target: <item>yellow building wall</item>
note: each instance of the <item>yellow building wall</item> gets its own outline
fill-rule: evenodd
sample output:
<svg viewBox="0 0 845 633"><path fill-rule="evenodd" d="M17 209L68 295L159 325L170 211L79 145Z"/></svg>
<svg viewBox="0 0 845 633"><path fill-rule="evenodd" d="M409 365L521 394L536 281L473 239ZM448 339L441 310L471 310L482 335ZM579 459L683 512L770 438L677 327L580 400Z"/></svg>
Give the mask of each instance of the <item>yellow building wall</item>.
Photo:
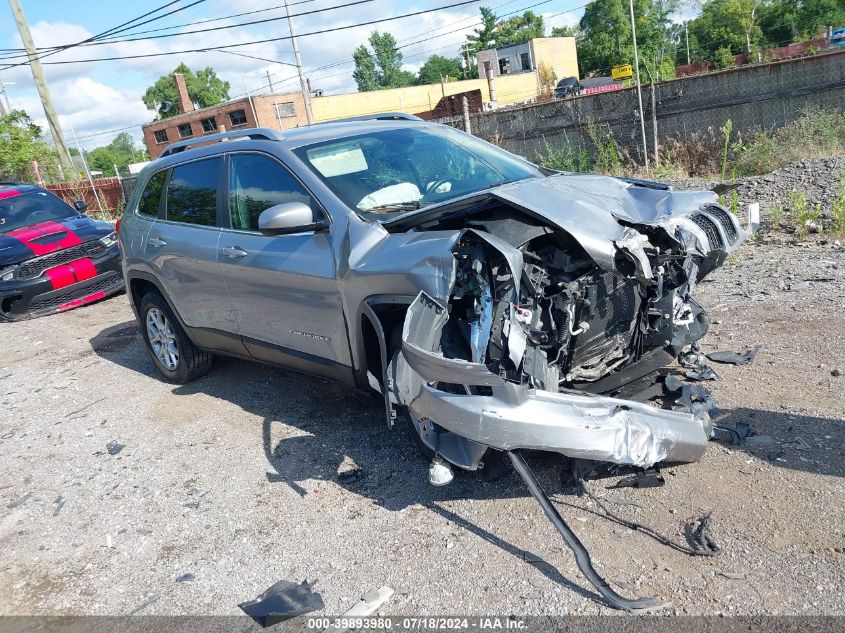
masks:
<svg viewBox="0 0 845 633"><path fill-rule="evenodd" d="M383 112L404 112L414 114L433 110L442 97L474 90L481 90L483 103L488 103L490 98L486 79L477 79L419 86L365 92L323 96L311 99L312 111L315 121L327 121L341 118L368 115ZM502 105L532 99L538 95L538 83L535 71L496 78L497 104Z"/></svg>
<svg viewBox="0 0 845 633"><path fill-rule="evenodd" d="M553 38L536 38L531 41L533 55L537 68L542 61L549 64L555 72L558 80L568 77L579 77L576 41L575 37L555 37Z"/></svg>

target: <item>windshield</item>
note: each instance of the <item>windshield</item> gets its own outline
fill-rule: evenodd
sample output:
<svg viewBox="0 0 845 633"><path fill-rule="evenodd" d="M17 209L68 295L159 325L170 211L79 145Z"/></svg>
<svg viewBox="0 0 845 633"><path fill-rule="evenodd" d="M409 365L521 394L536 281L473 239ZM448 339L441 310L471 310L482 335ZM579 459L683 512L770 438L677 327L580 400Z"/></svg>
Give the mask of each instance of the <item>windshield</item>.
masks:
<svg viewBox="0 0 845 633"><path fill-rule="evenodd" d="M403 128L375 131L357 136L310 145L295 150L298 155L326 184L340 199L366 219L385 219L384 214L397 213L448 200L506 182L544 176L539 169L471 136L445 126L431 127L410 126Z"/></svg>
<svg viewBox="0 0 845 633"><path fill-rule="evenodd" d="M33 191L22 193L12 190L0 191L0 234L48 220L58 220L76 216L77 212L53 195L45 191Z"/></svg>

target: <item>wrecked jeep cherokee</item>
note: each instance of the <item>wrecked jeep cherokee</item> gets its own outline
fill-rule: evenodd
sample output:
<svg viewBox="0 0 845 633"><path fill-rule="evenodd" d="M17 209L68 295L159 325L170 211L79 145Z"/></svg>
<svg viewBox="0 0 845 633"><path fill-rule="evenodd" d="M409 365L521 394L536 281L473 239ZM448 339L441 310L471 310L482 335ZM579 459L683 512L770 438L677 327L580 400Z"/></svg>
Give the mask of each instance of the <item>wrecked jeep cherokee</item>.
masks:
<svg viewBox="0 0 845 633"><path fill-rule="evenodd" d="M707 402L689 402L684 410L662 409L644 402L656 371L677 359L694 363L697 341L708 331L707 315L693 296L694 286L747 237L713 192L679 192L659 183L546 170L456 129L397 116L316 125L282 132L257 128L174 143L142 173L119 226L125 280L152 359L168 380L185 383L208 370L213 354L225 354L283 365L381 392L389 425L407 415L423 442L439 459L469 470L479 469L487 450L539 449L574 458L646 467L662 461L689 462L701 458L711 431Z"/></svg>
<svg viewBox="0 0 845 633"><path fill-rule="evenodd" d="M588 553L542 490L518 449L556 452L581 465L587 460L647 468L661 461L690 462L701 458L712 430L708 412L713 405L703 390L684 387L673 408L654 407L646 401L670 384L655 382L658 370L677 360L695 372L706 373L696 344L709 328L705 312L693 296L694 286L747 237L734 216L718 204L714 192L677 192L659 183L546 170L465 133L403 115L379 115L370 120L352 120L283 131L253 129L176 142L141 173L119 228L125 280L152 359L167 380L184 383L208 371L215 353L284 365L382 393L388 425L408 418L433 459L429 474L432 484L449 483L452 464L473 471L503 451L575 555L580 569L612 605L632 611L659 607L655 599L629 600L617 594L593 568ZM714 554L703 519L696 533L704 548L693 555Z"/></svg>

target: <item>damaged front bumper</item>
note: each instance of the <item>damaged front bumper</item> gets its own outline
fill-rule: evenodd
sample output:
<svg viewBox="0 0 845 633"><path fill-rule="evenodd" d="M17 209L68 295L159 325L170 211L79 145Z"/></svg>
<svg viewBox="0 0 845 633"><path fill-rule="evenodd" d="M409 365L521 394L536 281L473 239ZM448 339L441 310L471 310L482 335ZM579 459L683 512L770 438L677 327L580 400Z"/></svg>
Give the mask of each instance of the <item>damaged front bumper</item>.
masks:
<svg viewBox="0 0 845 633"><path fill-rule="evenodd" d="M408 410L423 440L448 460L464 468L475 469L487 447L503 450L536 449L560 453L569 457L646 467L662 461L693 462L703 456L712 429L707 412L692 414L659 409L646 404L572 391L554 393L510 382L494 374L483 364L445 357L435 351L442 329L449 317L447 309L422 292L410 307L404 326L402 351L395 365L394 384L402 386L400 399L408 402ZM445 429L446 433L434 431L433 424Z"/></svg>

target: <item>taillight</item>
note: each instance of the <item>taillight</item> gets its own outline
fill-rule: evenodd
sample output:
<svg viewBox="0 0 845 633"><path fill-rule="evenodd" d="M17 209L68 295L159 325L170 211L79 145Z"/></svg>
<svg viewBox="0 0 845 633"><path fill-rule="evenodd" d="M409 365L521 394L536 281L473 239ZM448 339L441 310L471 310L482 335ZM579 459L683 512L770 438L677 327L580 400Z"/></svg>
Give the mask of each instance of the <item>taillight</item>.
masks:
<svg viewBox="0 0 845 633"><path fill-rule="evenodd" d="M116 221L115 227L115 231L118 235L119 238L120 227L121 221L122 218L118 218Z"/></svg>

